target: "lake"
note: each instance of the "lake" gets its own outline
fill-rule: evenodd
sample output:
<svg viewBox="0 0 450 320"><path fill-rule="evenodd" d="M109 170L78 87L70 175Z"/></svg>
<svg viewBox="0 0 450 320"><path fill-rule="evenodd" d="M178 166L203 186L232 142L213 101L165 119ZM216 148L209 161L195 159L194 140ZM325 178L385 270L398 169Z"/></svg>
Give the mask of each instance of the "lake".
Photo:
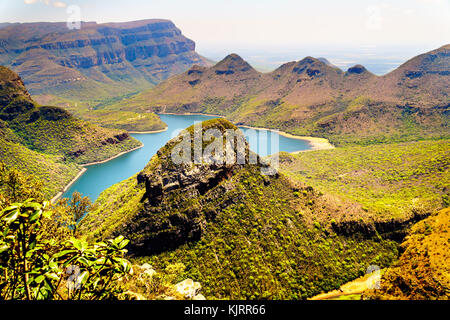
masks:
<svg viewBox="0 0 450 320"><path fill-rule="evenodd" d="M163 132L142 134L130 134L135 138L144 143L144 147L128 153L107 162L86 167L87 170L61 197L71 197L72 193L77 191L90 198L94 202L103 190L141 171L155 153L182 130L192 125L196 122L208 120L217 117L202 115L165 115L163 114L159 116L168 126L168 130ZM289 138L269 130L256 130L258 137L257 142L251 139L249 142L251 149L262 156L272 154L271 145L272 138L279 139L279 151L291 152L312 149L308 141L304 140ZM245 132L250 129L244 128L240 128Z"/></svg>

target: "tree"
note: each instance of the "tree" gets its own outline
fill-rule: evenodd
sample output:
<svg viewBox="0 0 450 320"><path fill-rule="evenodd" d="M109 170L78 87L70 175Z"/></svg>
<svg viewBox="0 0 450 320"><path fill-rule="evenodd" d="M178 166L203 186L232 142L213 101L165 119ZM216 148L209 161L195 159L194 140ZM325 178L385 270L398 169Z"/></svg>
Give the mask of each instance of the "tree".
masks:
<svg viewBox="0 0 450 320"><path fill-rule="evenodd" d="M121 278L131 273L131 263L122 257L126 252L125 246L129 243L122 236L103 242L91 244L84 240L72 238L62 243L54 239L48 238L41 228L46 219L51 219L52 211L48 209L48 203L39 204L30 199L20 203L13 203L0 212L0 299L86 299L90 300L118 298L122 290L118 283Z"/></svg>
<svg viewBox="0 0 450 320"><path fill-rule="evenodd" d="M38 201L43 201L43 184L35 177L31 175L28 175L15 168L9 168L2 162L0 162L0 209L13 202L20 202L30 198L32 198Z"/></svg>
<svg viewBox="0 0 450 320"><path fill-rule="evenodd" d="M92 204L88 196L83 197L81 193L77 192L74 192L71 199L69 201L67 198L61 199L57 202L57 206L59 206L66 209L71 219L70 223L70 227L73 231L73 234L76 234L77 229L82 220L86 214L90 211L95 209L94 205Z"/></svg>

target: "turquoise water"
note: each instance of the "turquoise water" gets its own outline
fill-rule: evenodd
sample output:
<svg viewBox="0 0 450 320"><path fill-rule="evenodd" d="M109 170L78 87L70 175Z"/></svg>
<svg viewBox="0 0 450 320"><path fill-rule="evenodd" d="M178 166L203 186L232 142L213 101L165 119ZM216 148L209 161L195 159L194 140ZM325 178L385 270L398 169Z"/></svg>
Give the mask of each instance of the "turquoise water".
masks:
<svg viewBox="0 0 450 320"><path fill-rule="evenodd" d="M102 191L119 182L126 179L142 170L154 154L172 138L176 136L178 132L190 126L199 121L204 121L215 117L211 116L197 115L160 115L161 119L168 125L168 130L160 133L138 134L132 134L132 136L144 143L144 147L104 163L90 166L87 167L87 171L63 194L63 197L71 197L72 193L76 191L90 197L92 201L96 200ZM282 136L275 132L266 130L256 130L258 133L258 140L256 141L249 139L251 149L259 154L263 156L278 150L271 150L271 142L272 138L278 138L279 144L279 151L283 151L290 152L302 150L307 150L311 148L310 144L306 140L293 139ZM250 129L240 128L245 132Z"/></svg>

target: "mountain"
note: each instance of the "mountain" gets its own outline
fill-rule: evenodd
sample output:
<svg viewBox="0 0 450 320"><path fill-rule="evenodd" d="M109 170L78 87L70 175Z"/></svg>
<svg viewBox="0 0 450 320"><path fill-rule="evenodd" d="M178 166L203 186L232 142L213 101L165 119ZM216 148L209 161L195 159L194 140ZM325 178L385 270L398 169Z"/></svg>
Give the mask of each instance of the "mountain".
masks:
<svg viewBox="0 0 450 320"><path fill-rule="evenodd" d="M140 142L131 137L126 131L107 129L99 127L75 118L65 110L57 107L39 105L33 101L20 77L8 68L0 66L0 160L9 166L16 166L25 172L35 174L45 182L47 195L52 196L71 180L81 168L78 164L104 160L121 152L140 146Z"/></svg>
<svg viewBox="0 0 450 320"><path fill-rule="evenodd" d="M450 44L411 59L392 72L383 76L376 76L360 65L355 65L344 72L323 60L310 57L297 61L287 63L270 73L259 73L234 53L212 67L201 67L195 66L183 74L171 77L154 88L106 107L112 110L116 109L145 112L152 111L181 113L186 112L198 112L224 115L235 123L280 129L297 135L313 135L328 138L336 144L367 144L385 141L400 141L448 137L448 128L450 72Z"/></svg>
<svg viewBox="0 0 450 320"><path fill-rule="evenodd" d="M103 122L104 113L92 111L100 108L103 101L114 101L114 97L121 97L147 89L171 76L185 71L193 65L209 65L208 61L195 52L195 43L181 34L181 32L170 20L150 19L120 23L107 23L83 22L80 29L69 30L65 23L21 23L4 25L0 30L0 64L11 68L21 76L30 92L39 103L56 105L67 108L79 116L109 127L113 126L122 129L139 130L140 125L144 130L158 130L166 126L154 116L118 113Z"/></svg>
<svg viewBox="0 0 450 320"><path fill-rule="evenodd" d="M133 92L150 87L170 76L184 71L194 64L206 65L205 59L195 53L195 43L182 35L180 30L169 20L142 20L130 22L98 24L94 22L83 22L79 30L69 30L65 23L32 23L14 24L0 29L0 64L12 67L22 78L33 95L48 93L67 98L75 97L81 100L97 100L100 95L116 96L120 93Z"/></svg>
<svg viewBox="0 0 450 320"><path fill-rule="evenodd" d="M309 186L295 183L284 175L272 171L272 175L263 174L271 167L250 151L246 141L243 148L246 161L242 163L230 163L226 161L227 156L213 152L215 162L203 161L177 164L172 155L178 152L176 147L195 136L195 127L189 127L186 131L170 141L154 155L145 168L138 174L105 190L96 202L97 210L89 213L78 228L86 238L104 239L121 233L130 240L128 251L137 261L150 263L156 270L162 270L169 264L182 263L187 267L182 276L199 281L207 298L228 298L303 299L324 291L337 288L345 282L365 273L370 264L388 265L396 255L396 243L383 237L383 233L370 232L373 222L346 234L340 230L333 218L352 221L363 226L362 220L371 221L364 210L354 208L352 204L344 201L337 202ZM236 139L245 140L241 131L225 119L212 119L202 123L203 134L210 129L215 131L214 137L201 145L201 151L209 150L211 145L221 144L231 136L227 130L234 130ZM195 152L194 145L188 142L186 150L192 150L188 160L194 160ZM234 139L231 155L238 150L237 143ZM256 163L249 163L252 157L259 159Z"/></svg>

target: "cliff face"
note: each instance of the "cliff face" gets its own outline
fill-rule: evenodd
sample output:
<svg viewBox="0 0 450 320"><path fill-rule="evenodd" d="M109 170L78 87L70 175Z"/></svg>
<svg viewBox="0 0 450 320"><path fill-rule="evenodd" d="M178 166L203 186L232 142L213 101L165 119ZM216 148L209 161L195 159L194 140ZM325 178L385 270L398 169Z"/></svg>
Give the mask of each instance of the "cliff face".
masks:
<svg viewBox="0 0 450 320"><path fill-rule="evenodd" d="M82 23L80 30L69 30L65 23L29 23L8 25L0 29L0 64L10 66L21 75L32 94L50 93L70 98L73 90L92 87L92 92L87 92L85 98L95 100L96 96L108 93L112 96L150 87L174 74L185 71L194 64L206 65L206 61L195 52L195 43L182 35L180 30L169 20L143 20L133 22L97 24L92 22Z"/></svg>

